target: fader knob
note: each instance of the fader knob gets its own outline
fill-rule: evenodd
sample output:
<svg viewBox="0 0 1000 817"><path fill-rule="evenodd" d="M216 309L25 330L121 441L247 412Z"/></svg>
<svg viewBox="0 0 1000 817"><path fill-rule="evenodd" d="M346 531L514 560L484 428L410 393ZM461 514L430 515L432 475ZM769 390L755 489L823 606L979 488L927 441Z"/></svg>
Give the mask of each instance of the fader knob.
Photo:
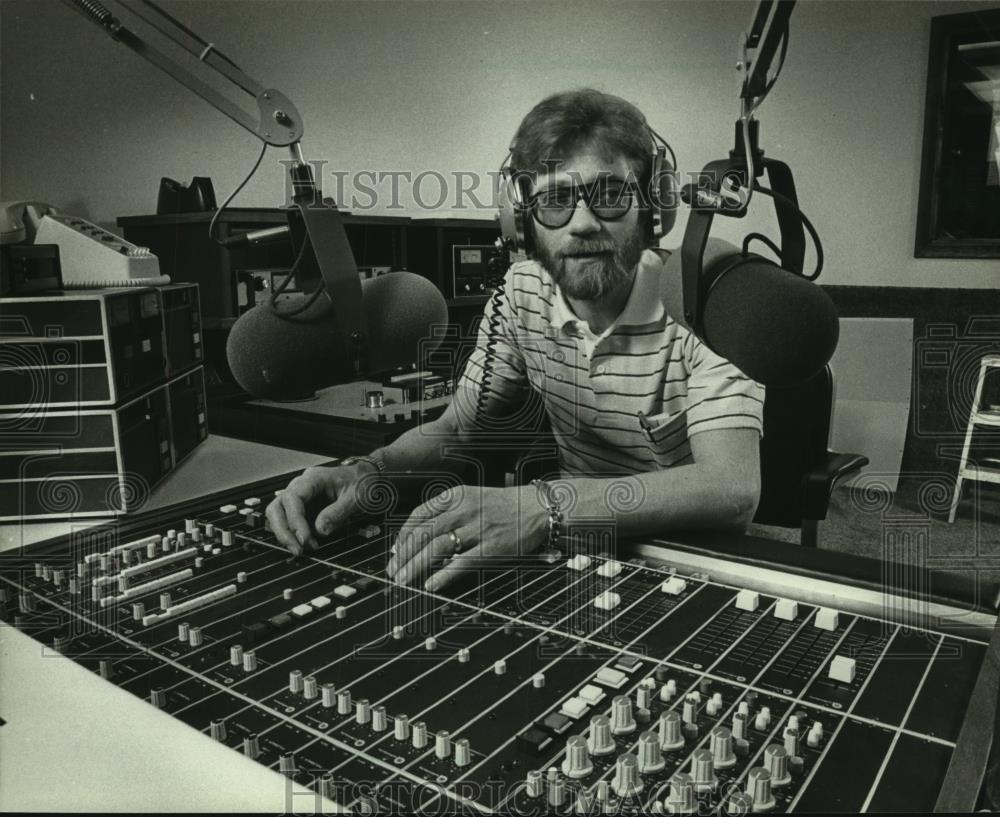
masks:
<svg viewBox="0 0 1000 817"><path fill-rule="evenodd" d="M332 772L328 772L320 778L320 792L321 796L335 803L338 801L338 793L336 780Z"/></svg>
<svg viewBox="0 0 1000 817"><path fill-rule="evenodd" d="M753 801L753 810L757 812L769 810L776 804L771 791L772 779L768 770L762 767L755 767L750 769L747 775L746 790L747 794L751 796Z"/></svg>
<svg viewBox="0 0 1000 817"><path fill-rule="evenodd" d="M670 751L678 749L684 746L684 740L682 732L680 715L674 710L670 710L661 713L658 724L659 734L658 734L661 751Z"/></svg>
<svg viewBox="0 0 1000 817"><path fill-rule="evenodd" d="M103 659L99 661L99 671L100 677L107 680L111 678L114 674L112 662L108 659Z"/></svg>
<svg viewBox="0 0 1000 817"><path fill-rule="evenodd" d="M454 762L456 766L463 767L468 765L471 761L471 753L468 739L462 738L454 742Z"/></svg>
<svg viewBox="0 0 1000 817"><path fill-rule="evenodd" d="M662 770L665 766L665 762L662 756L658 734L652 730L641 733L637 747L637 762L639 774L646 774Z"/></svg>
<svg viewBox="0 0 1000 817"><path fill-rule="evenodd" d="M700 792L713 790L716 786L718 781L714 773L713 757L711 751L704 749L699 749L692 754L691 773L696 790Z"/></svg>
<svg viewBox="0 0 1000 817"><path fill-rule="evenodd" d="M616 735L626 734L635 730L636 724L633 716L631 700L627 696L621 695L614 697L612 702L611 723L611 732Z"/></svg>
<svg viewBox="0 0 1000 817"><path fill-rule="evenodd" d="M713 758L713 764L715 768L728 768L736 763L736 757L733 750L733 736L729 729L723 726L717 726L710 732L710 748Z"/></svg>
<svg viewBox="0 0 1000 817"><path fill-rule="evenodd" d="M566 756L562 763L561 767L564 774L571 779L578 779L589 775L593 770L593 765L590 759L586 740L581 734L568 738L566 745Z"/></svg>
<svg viewBox="0 0 1000 817"><path fill-rule="evenodd" d="M435 754L438 759L446 759L452 754L450 734L447 730L441 730L436 733L435 738Z"/></svg>
<svg viewBox="0 0 1000 817"><path fill-rule="evenodd" d="M615 772L612 782L612 787L620 798L627 798L642 790L643 784L639 776L637 756L627 753L619 756L616 762Z"/></svg>
<svg viewBox="0 0 1000 817"><path fill-rule="evenodd" d="M150 703L158 709L163 707L166 701L165 692L162 688L153 688L150 692Z"/></svg>
<svg viewBox="0 0 1000 817"><path fill-rule="evenodd" d="M769 786L779 787L790 782L791 778L788 769L788 754L783 746L776 744L771 744L764 750L764 767L769 773Z"/></svg>
<svg viewBox="0 0 1000 817"><path fill-rule="evenodd" d="M612 737L610 721L606 715L597 715L592 718L590 724L590 733L586 743L591 755L601 756L613 753L617 747Z"/></svg>
<svg viewBox="0 0 1000 817"><path fill-rule="evenodd" d="M693 781L690 775L679 771L671 777L669 794L666 802L667 810L671 813L690 813L694 811L697 805L696 794Z"/></svg>
<svg viewBox="0 0 1000 817"><path fill-rule="evenodd" d="M223 743L227 738L227 731L225 721L220 719L221 720L212 720L210 723L210 731L212 739Z"/></svg>
<svg viewBox="0 0 1000 817"><path fill-rule="evenodd" d="M291 776L295 773L295 757L293 753L279 754L279 772L284 775Z"/></svg>

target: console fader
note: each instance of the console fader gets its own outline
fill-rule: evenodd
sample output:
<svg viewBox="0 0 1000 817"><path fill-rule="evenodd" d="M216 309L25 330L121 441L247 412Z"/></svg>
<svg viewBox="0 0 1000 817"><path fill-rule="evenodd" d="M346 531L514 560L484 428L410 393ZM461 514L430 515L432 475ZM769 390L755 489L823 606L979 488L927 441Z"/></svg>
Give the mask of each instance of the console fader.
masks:
<svg viewBox="0 0 1000 817"><path fill-rule="evenodd" d="M263 508L281 479L5 554L0 575L0 616L5 622L216 740L356 811L395 810L522 813L847 811L928 810L934 806L985 649L985 638L926 630L720 582L649 560L616 561L593 553L490 566L440 596L397 586L384 577L390 524L370 524L334 538L309 557L291 558L264 527Z"/></svg>

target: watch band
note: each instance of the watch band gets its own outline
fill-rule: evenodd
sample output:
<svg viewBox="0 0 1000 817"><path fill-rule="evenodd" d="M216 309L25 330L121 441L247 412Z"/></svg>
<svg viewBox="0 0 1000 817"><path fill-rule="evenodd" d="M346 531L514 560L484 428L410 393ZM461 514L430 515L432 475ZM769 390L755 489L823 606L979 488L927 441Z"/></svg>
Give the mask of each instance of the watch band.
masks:
<svg viewBox="0 0 1000 817"><path fill-rule="evenodd" d="M369 455L356 455L350 456L340 461L338 465L348 466L356 464L360 462L365 462L373 466L379 474L385 472L385 464L381 460Z"/></svg>

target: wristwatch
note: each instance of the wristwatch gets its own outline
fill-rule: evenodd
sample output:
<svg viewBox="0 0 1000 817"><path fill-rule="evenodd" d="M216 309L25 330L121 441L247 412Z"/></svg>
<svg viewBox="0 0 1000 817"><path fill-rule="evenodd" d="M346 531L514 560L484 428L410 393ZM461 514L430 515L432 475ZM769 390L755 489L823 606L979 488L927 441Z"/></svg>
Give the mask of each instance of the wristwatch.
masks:
<svg viewBox="0 0 1000 817"><path fill-rule="evenodd" d="M350 456L340 461L338 464L344 466L354 465L360 462L365 462L373 466L379 474L385 472L385 464L381 460L369 455L358 455L356 456Z"/></svg>

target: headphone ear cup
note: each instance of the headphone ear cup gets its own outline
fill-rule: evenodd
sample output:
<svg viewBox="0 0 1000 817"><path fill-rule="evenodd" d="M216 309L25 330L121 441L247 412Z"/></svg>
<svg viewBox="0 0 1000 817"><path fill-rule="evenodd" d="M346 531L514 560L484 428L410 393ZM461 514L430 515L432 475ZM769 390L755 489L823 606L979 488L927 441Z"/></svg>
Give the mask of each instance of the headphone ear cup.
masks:
<svg viewBox="0 0 1000 817"><path fill-rule="evenodd" d="M512 263L532 256L532 240L529 234L530 226L527 222L528 212L518 203L521 197L515 197L516 193L512 186L516 183L506 171L500 176L498 195L498 215L503 243L510 255Z"/></svg>
<svg viewBox="0 0 1000 817"><path fill-rule="evenodd" d="M676 220L675 187L674 169L666 157L666 149L662 144L654 143L654 152L652 166L652 176L648 191L651 198L649 236L652 243L669 234Z"/></svg>

